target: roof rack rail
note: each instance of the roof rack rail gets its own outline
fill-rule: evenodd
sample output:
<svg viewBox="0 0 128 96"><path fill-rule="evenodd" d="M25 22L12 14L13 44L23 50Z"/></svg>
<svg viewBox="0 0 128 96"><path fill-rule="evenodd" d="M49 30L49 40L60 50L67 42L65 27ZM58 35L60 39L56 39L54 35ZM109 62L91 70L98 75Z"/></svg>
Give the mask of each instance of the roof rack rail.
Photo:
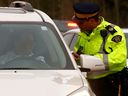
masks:
<svg viewBox="0 0 128 96"><path fill-rule="evenodd" d="M34 10L31 4L27 2L23 1L16 1L12 2L9 6L9 7L22 8L25 10L32 12L34 12Z"/></svg>

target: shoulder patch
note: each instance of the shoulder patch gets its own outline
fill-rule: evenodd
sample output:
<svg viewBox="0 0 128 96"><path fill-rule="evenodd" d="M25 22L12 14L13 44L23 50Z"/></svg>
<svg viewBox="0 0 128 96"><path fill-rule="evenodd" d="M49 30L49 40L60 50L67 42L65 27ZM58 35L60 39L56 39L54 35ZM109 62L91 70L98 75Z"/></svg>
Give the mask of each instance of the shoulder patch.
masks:
<svg viewBox="0 0 128 96"><path fill-rule="evenodd" d="M113 41L117 43L121 41L122 40L122 36L121 35L117 35L113 37L112 40Z"/></svg>

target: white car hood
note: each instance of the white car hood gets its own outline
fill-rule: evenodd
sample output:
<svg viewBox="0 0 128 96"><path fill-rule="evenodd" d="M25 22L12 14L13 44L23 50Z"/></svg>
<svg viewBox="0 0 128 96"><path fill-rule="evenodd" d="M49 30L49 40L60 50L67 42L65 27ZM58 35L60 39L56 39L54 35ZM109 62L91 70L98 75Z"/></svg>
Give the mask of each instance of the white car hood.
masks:
<svg viewBox="0 0 128 96"><path fill-rule="evenodd" d="M37 70L31 71L33 70L16 70L18 71L10 70L11 71L7 70L4 71L0 70L0 95L3 96L65 96L70 93L74 91L83 86L83 83L80 75L78 71L76 70L55 70Z"/></svg>

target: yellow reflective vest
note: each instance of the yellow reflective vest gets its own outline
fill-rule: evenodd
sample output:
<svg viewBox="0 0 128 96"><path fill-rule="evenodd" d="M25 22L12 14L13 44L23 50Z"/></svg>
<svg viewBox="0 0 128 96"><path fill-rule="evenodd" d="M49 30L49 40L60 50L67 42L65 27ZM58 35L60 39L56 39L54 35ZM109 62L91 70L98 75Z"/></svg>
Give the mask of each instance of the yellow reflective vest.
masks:
<svg viewBox="0 0 128 96"><path fill-rule="evenodd" d="M105 70L103 71L88 72L87 77L92 79L96 79L104 77L110 74L112 74L121 71L126 65L127 52L126 47L126 39L124 34L121 29L121 28L116 25L112 25L112 24L104 20L102 16L102 21L100 25L99 25L94 29L93 30L90 35L87 35L86 32L80 32L78 38L74 47L74 51L75 49L76 53L79 49L79 47L82 47L82 53L85 54L96 56L102 59L105 65ZM106 36L104 37L101 35L103 30L103 35L106 34Z"/></svg>

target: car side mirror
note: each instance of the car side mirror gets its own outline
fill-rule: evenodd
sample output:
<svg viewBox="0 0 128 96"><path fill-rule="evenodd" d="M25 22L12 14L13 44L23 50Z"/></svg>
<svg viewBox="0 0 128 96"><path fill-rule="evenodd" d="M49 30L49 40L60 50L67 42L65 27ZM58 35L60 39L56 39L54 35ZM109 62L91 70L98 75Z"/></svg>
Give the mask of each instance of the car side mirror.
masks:
<svg viewBox="0 0 128 96"><path fill-rule="evenodd" d="M80 62L81 66L80 70L83 72L96 71L105 70L105 66L102 60L99 58L95 56L93 56L81 54L80 57Z"/></svg>

